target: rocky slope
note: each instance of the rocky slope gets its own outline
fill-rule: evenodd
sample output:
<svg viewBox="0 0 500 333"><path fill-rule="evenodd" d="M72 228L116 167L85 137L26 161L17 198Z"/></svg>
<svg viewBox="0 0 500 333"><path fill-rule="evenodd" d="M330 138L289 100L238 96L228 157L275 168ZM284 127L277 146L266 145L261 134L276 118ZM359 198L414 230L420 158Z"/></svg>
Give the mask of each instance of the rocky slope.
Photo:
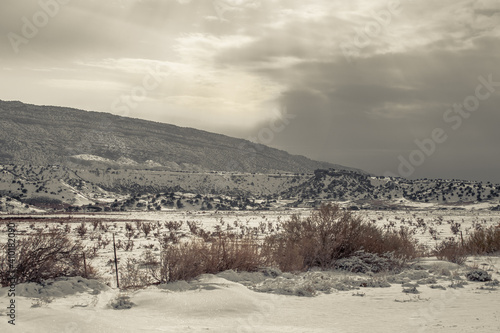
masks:
<svg viewBox="0 0 500 333"><path fill-rule="evenodd" d="M136 169L152 168L176 171L225 171L269 173L278 172L310 172L320 168L332 168L346 170L354 169L328 163L314 161L302 156L291 155L286 152L244 140L194 129L137 119L122 117L100 112L90 112L74 109L46 106L38 106L15 102L0 101L0 164L66 165L81 168L105 167Z"/></svg>

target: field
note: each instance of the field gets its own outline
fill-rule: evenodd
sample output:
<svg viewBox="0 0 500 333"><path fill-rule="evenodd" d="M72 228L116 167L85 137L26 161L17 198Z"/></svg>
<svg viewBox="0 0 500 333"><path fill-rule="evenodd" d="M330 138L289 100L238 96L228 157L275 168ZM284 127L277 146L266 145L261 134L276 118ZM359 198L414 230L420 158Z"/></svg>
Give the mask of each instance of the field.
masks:
<svg viewBox="0 0 500 333"><path fill-rule="evenodd" d="M500 213L486 210L470 210L360 211L356 213L369 223L386 230L399 230L403 227L418 240L423 256L403 271L354 273L343 270L311 270L294 274L270 269L247 272L226 271L215 274L205 274L189 281L175 281L137 288L137 284L146 280L147 265L143 263L146 254L157 256L168 241L189 242L200 229L210 234L228 230L241 235L255 235L259 240L278 231L280 223L290 219L293 213L306 217L312 213L305 209L282 211L248 212L133 212L98 214L2 215L0 244L7 244L7 222L15 222L16 242L30 235L58 230L83 243L86 260L84 269L99 274L98 281L81 278L63 278L40 285L29 283L16 285L16 326L8 325L9 288L0 289L0 327L2 332L304 332L472 332L496 332L500 330L500 299L496 279L500 278L500 259L497 253L493 255L468 256L463 266L436 259L431 251L443 240L467 238L474 230L497 226L500 221ZM469 281L465 275L473 268L487 270L493 281ZM113 257L113 233L116 241L121 290L117 288Z"/></svg>

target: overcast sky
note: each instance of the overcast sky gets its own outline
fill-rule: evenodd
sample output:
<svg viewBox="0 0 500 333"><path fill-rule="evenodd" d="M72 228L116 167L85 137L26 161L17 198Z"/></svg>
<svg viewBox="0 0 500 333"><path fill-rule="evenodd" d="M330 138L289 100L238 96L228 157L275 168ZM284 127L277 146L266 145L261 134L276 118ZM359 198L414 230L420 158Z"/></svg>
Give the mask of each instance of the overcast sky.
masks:
<svg viewBox="0 0 500 333"><path fill-rule="evenodd" d="M402 0L398 1L374 0L118 0L114 1L92 0L54 0L1 0L0 7L0 99L101 111L190 127L246 138L311 158L359 168L378 174L390 173L411 178L436 177L486 180L500 183L500 113L500 19L500 0ZM426 143L419 148L415 140Z"/></svg>

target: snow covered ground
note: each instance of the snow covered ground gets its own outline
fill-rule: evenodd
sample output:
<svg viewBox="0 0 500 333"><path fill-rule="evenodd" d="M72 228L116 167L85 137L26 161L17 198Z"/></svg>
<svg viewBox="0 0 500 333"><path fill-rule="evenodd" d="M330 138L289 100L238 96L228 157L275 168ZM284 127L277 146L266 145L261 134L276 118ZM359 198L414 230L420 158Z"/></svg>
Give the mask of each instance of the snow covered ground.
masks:
<svg viewBox="0 0 500 333"><path fill-rule="evenodd" d="M3 310L0 319L0 327L2 332L161 332L381 332L498 332L500 328L500 295L497 288L487 287L481 282L470 282L462 288L450 288L450 277L436 273L431 273L446 290L431 288L427 285L419 285L419 295L402 293L402 286L396 282L387 288L362 288L358 290L340 291L334 290L330 293L321 293L314 297L304 297L256 292L241 284L214 275L205 275L190 283L176 283L171 290L155 287L133 292L123 292L77 278L56 282L54 288L46 287L47 291L38 291L23 285L17 287L25 296L16 296L17 311L16 326L7 324L6 308L9 300L3 294L0 299L0 305ZM115 309L119 297L134 304L130 309ZM498 279L499 258L478 258L478 262L492 261ZM74 292L77 285L90 287L87 292ZM430 269L440 262L425 262Z"/></svg>
<svg viewBox="0 0 500 333"><path fill-rule="evenodd" d="M500 286L490 282L469 282L460 287L461 282L466 282L465 274L470 267L477 267L487 270L494 279L500 279L500 257L470 257L466 268L438 261L434 258L424 258L412 269L397 275L391 274L367 275L342 272L311 272L295 275L284 273L276 277L268 276L262 273L224 272L217 275L204 275L191 282L182 282L134 291L120 291L115 287L112 266L108 265L112 255L112 245L98 249L98 256L93 262L103 276L102 282L73 278L47 283L45 287L32 284L17 285L15 298L9 297L7 288L0 289L0 332L230 332L500 332ZM289 218L289 214L299 212L305 217L310 211L232 212L163 212L75 215L68 220L68 214L42 216L53 220L17 222L18 238L39 228L63 227L70 224L72 237L80 239L75 229L85 217L88 230L82 241L89 246L97 241L98 236L110 239L115 232L118 240L126 240L126 222L134 226L136 220L160 223L162 231L167 231L165 223L183 221L182 230L187 231L187 221L194 221L210 229L224 221L224 227L244 225L255 228ZM450 226L458 222L464 235L477 226L497 225L500 220L500 212L472 211L359 211L367 220L386 228L409 227L421 242L430 246L447 237L453 236ZM147 237L136 229L133 238L135 245L132 251L118 250L122 264L127 257L138 257L148 248L157 244L157 238L151 234ZM16 302L16 326L9 325L8 308L11 298ZM93 219L104 219L109 231L92 228ZM0 242L6 242L5 226L1 226ZM413 286L417 288L419 294L405 293ZM131 308L126 309L128 302L134 303Z"/></svg>

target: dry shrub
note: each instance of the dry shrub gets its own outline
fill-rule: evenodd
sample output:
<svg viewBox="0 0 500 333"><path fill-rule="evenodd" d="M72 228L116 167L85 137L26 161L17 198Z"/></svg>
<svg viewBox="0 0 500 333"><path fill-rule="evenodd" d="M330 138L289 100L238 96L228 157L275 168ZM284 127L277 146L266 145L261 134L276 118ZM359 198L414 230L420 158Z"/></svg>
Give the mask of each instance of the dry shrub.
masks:
<svg viewBox="0 0 500 333"><path fill-rule="evenodd" d="M141 229L147 238L149 235L153 228L153 227L152 223L149 222L145 222L141 224L140 229L140 231Z"/></svg>
<svg viewBox="0 0 500 333"><path fill-rule="evenodd" d="M141 269L141 264L137 259L133 258L128 258L124 268L119 270L120 274L120 287L125 289L134 288L141 288L152 284L155 282L150 273L146 270Z"/></svg>
<svg viewBox="0 0 500 333"><path fill-rule="evenodd" d="M18 241L15 251L14 273L17 283L34 282L39 283L44 280L60 277L85 276L85 269L83 259L83 255L84 249L80 242L73 242L64 231L52 230L47 233L39 232L35 235L24 238ZM5 244L0 252L0 281L3 287L9 284L9 270L8 259ZM95 277L95 271L91 265L87 262L87 273L86 277Z"/></svg>
<svg viewBox="0 0 500 333"><path fill-rule="evenodd" d="M98 221L100 220L95 219L91 221L92 227L93 225L93 230L95 231L98 227L101 222L102 225L102 222Z"/></svg>
<svg viewBox="0 0 500 333"><path fill-rule="evenodd" d="M132 251L134 247L134 241L129 238L125 243L124 241L124 250L127 251Z"/></svg>
<svg viewBox="0 0 500 333"><path fill-rule="evenodd" d="M370 246L368 246L365 248L371 252L380 254L389 253L394 253L398 257L407 260L415 258L421 256L421 250L419 250L418 242L413 238L410 232L407 227L403 227L398 231L389 231L381 232L382 236L381 241L371 242Z"/></svg>
<svg viewBox="0 0 500 333"><path fill-rule="evenodd" d="M500 227L491 227L484 229L475 230L467 239L464 245L468 253L476 255L479 254L488 254L500 252Z"/></svg>
<svg viewBox="0 0 500 333"><path fill-rule="evenodd" d="M83 238L87 232L88 229L87 228L85 222L81 222L81 224L77 227L75 228L78 234L81 238Z"/></svg>
<svg viewBox="0 0 500 333"><path fill-rule="evenodd" d="M162 252L160 275L161 280L159 282L165 283L180 280L190 280L204 273L204 267L203 256L206 250L206 245L203 241L197 240L193 240L189 242L172 245L168 245Z"/></svg>
<svg viewBox="0 0 500 333"><path fill-rule="evenodd" d="M221 234L213 241L210 244L209 254L208 258L210 259L207 269L207 273L216 273L230 269L240 271L256 271L262 264L262 259L260 255L260 249L257 240L250 235L242 239L239 239L232 234Z"/></svg>
<svg viewBox="0 0 500 333"><path fill-rule="evenodd" d="M400 262L416 257L416 242L411 237L407 230L403 229L399 232L385 232L374 225L365 222L359 217L354 215L349 211L343 210L337 205L324 205L318 210L313 212L310 217L303 219L295 215L289 220L281 224L281 232L266 238L264 246L265 253L268 257L270 263L277 265L283 271L305 270L315 267L326 269L334 267L337 260L351 256L356 252L362 250L368 253L381 254L391 253Z"/></svg>
<svg viewBox="0 0 500 333"><path fill-rule="evenodd" d="M267 237L263 245L262 252L267 262L271 264L271 266L277 266L281 271L288 272L300 271L304 269L304 263L305 259L303 253L303 249L298 244L294 244L290 241L285 240L282 234L272 235ZM311 244L307 244L306 247L311 248Z"/></svg>
<svg viewBox="0 0 500 333"><path fill-rule="evenodd" d="M162 253L160 273L161 277L158 282L171 282L179 280L189 280L205 273L215 274L230 269L240 271L255 271L262 266L263 262L257 241L250 236L240 239L229 233L222 233L210 240L198 239L183 243L166 245Z"/></svg>
<svg viewBox="0 0 500 333"><path fill-rule="evenodd" d="M444 260L461 265L467 260L467 252L465 248L454 239L449 239L443 241L435 247L434 252L438 260Z"/></svg>
<svg viewBox="0 0 500 333"><path fill-rule="evenodd" d="M446 260L454 263L461 264L465 263L468 255L480 255L496 253L500 252L500 228L496 227L491 227L484 229L478 229L474 231L461 243L453 239L446 240L437 245L434 252L438 259L442 260Z"/></svg>

